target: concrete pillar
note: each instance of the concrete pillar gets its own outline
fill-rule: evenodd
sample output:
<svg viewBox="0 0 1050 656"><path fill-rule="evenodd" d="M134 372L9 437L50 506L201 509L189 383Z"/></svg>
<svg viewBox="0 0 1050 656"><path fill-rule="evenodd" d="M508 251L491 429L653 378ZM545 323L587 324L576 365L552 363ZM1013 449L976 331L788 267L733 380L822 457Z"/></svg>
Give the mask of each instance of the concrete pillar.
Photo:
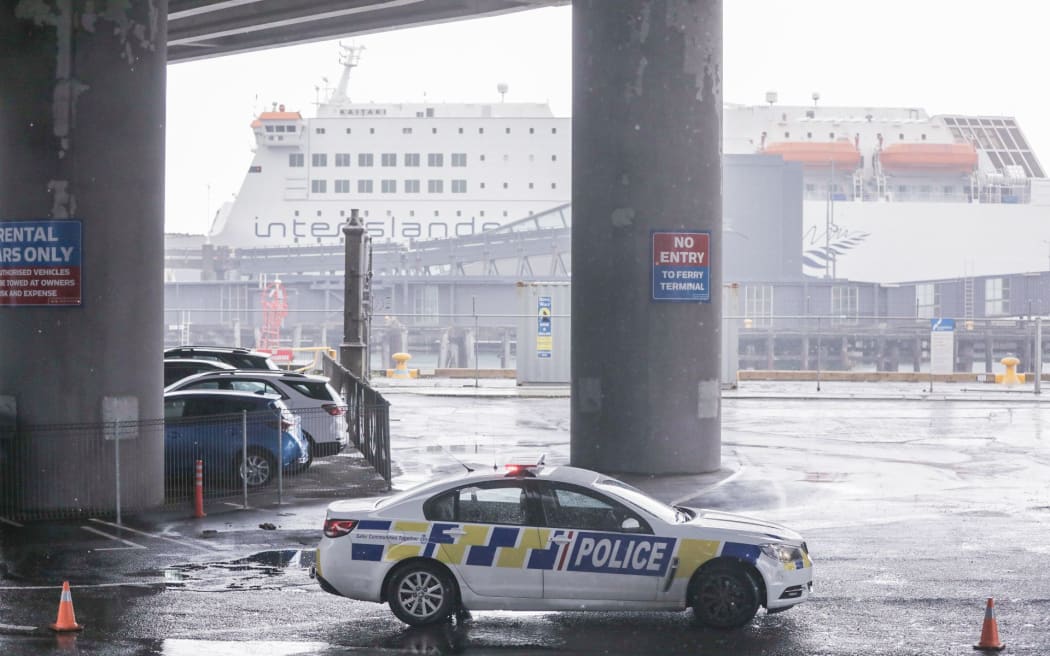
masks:
<svg viewBox="0 0 1050 656"><path fill-rule="evenodd" d="M114 508L115 495L114 443L102 440L102 431L88 429L49 431L33 440L34 426L60 424L94 424L111 419L127 422L120 447L122 508L146 508L163 502L163 432L159 424L141 428L131 421L162 419L164 148L166 72L166 1L115 3L61 2L0 2L0 163L0 220L78 220L81 224L82 305L78 307L6 307L0 313L0 394L17 398L19 438L26 440L21 467L32 472L33 492L20 498L36 510Z"/></svg>
<svg viewBox="0 0 1050 656"><path fill-rule="evenodd" d="M722 1L671 2L648 0L575 0L573 4L574 50L572 285L572 430L570 456L572 464L600 470L657 474L713 471L720 467L720 397L722 204L720 142L722 99ZM710 232L708 301L653 302L652 232Z"/></svg>

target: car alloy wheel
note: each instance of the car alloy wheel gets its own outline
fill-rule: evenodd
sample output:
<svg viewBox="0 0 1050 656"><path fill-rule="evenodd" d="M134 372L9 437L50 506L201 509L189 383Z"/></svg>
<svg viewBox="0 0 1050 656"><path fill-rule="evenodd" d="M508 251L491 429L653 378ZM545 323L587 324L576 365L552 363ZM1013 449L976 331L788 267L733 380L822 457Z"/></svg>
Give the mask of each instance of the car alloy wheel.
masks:
<svg viewBox="0 0 1050 656"><path fill-rule="evenodd" d="M271 479L274 466L272 460L268 455L257 452L249 452L244 463L238 463L238 472L242 479L246 480L248 487L257 487L267 484Z"/></svg>
<svg viewBox="0 0 1050 656"><path fill-rule="evenodd" d="M728 564L717 564L701 574L696 586L692 601L694 613L698 620L705 625L720 628L734 628L749 623L756 613L759 605L758 588L751 575L738 565Z"/></svg>
<svg viewBox="0 0 1050 656"><path fill-rule="evenodd" d="M388 596L391 609L402 621L414 626L434 623L449 616L452 611L454 593L454 589L446 574L435 567L424 563L410 565L396 574L391 581Z"/></svg>

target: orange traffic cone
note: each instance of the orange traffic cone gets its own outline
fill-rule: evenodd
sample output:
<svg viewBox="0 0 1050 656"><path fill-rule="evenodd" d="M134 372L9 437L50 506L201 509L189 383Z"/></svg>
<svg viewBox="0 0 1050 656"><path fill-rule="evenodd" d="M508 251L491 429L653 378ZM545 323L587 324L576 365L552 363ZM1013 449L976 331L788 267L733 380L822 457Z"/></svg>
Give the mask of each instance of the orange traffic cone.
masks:
<svg viewBox="0 0 1050 656"><path fill-rule="evenodd" d="M1000 651L1005 649L1006 645L1000 642L998 631L993 598L988 598L985 613L980 640L978 644L974 645L974 650L993 651Z"/></svg>
<svg viewBox="0 0 1050 656"><path fill-rule="evenodd" d="M83 627L76 623L69 583L66 580L63 585L56 622L50 625L51 629L58 632L80 631Z"/></svg>

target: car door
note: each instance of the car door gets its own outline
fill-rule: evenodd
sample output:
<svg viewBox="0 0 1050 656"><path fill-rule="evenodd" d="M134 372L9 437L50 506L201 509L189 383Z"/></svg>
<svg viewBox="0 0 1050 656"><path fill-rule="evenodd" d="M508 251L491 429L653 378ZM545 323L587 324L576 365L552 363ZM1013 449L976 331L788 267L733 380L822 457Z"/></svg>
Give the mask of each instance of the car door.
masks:
<svg viewBox="0 0 1050 656"><path fill-rule="evenodd" d="M628 600L650 601L655 599L663 577L667 575L676 543L673 538L655 536L648 521L635 511L601 493L580 486L549 481L538 482L545 528L549 529L548 548L557 551L551 567L544 571L544 599Z"/></svg>
<svg viewBox="0 0 1050 656"><path fill-rule="evenodd" d="M426 517L431 521L427 549L437 558L451 566L473 592L479 595L497 597L542 598L542 570L528 567L530 550L541 548L534 508L523 480L516 480L491 481L461 486L433 497L425 506Z"/></svg>

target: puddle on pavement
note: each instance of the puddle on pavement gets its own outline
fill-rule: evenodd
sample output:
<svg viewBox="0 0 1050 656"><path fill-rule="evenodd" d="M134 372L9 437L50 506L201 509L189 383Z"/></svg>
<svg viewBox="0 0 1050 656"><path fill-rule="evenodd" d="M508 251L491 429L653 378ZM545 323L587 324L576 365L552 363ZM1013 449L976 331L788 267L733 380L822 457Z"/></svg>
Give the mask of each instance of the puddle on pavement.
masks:
<svg viewBox="0 0 1050 656"><path fill-rule="evenodd" d="M316 558L314 550L289 549L264 551L239 559L206 563L188 563L171 566L162 571L165 584L172 588L183 588L198 591L278 589L288 585L287 577L305 574Z"/></svg>

